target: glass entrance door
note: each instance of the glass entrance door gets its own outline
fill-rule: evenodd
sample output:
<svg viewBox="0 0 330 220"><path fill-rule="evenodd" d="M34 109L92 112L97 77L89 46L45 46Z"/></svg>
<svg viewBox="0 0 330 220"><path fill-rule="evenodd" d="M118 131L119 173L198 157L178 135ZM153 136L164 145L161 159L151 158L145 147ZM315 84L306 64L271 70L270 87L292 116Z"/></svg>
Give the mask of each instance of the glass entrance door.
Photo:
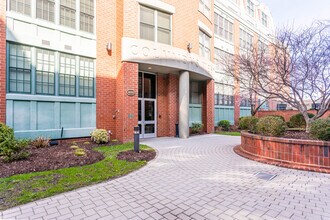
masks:
<svg viewBox="0 0 330 220"><path fill-rule="evenodd" d="M139 83L138 96L139 94L138 103L138 124L140 128L140 138L147 138L156 137L156 80L156 75L148 73L139 72L139 80L138 85Z"/></svg>

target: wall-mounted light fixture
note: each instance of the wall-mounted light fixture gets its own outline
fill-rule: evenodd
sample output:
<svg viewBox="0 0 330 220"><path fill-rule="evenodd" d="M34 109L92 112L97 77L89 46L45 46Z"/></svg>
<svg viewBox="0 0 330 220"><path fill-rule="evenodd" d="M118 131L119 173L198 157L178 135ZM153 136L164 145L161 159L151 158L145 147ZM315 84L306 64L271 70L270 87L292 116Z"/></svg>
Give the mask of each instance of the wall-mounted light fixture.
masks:
<svg viewBox="0 0 330 220"><path fill-rule="evenodd" d="M187 49L190 54L192 47L192 43L188 43L187 48Z"/></svg>
<svg viewBox="0 0 330 220"><path fill-rule="evenodd" d="M112 43L107 43L106 45L106 49L109 55L111 56L112 50Z"/></svg>

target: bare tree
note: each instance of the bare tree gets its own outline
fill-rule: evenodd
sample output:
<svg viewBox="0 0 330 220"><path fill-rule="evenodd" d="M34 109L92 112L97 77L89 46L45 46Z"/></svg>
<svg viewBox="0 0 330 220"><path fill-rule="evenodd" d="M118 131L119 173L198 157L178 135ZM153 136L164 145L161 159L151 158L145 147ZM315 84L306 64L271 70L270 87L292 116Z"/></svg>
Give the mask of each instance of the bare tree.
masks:
<svg viewBox="0 0 330 220"><path fill-rule="evenodd" d="M318 22L307 28L297 31L293 29L287 28L283 30L275 37L274 42L270 43L270 50L267 54L263 49L254 45L247 51L241 51L231 63L225 62L226 69L234 75L236 80L249 89L253 93L266 99L278 98L300 111L306 122L306 132L309 132L311 123L322 116L329 110L330 104L330 21ZM320 106L316 111L314 118L309 118L306 101L311 100L314 106L317 102Z"/></svg>

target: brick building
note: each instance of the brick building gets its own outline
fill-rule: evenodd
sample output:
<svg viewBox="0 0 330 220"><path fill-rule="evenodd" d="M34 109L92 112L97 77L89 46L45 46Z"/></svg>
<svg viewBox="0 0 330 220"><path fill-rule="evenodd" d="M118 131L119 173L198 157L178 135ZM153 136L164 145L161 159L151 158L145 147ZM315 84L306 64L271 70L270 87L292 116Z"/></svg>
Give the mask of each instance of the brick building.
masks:
<svg viewBox="0 0 330 220"><path fill-rule="evenodd" d="M234 55L254 43L267 43L274 30L271 14L266 6L257 0L193 0L18 0L9 0L0 2L0 120L14 128L16 137L26 137L47 136L53 138L64 138L88 136L94 128L103 128L111 131L114 138L124 141L132 140L134 126L140 126L141 138L168 136L175 136L175 124L179 123L180 137L189 137L189 128L193 122L203 123L205 132L212 132L216 123L223 118L235 122L241 116L249 114L249 106L240 96L240 86L222 71L219 62L220 56Z"/></svg>

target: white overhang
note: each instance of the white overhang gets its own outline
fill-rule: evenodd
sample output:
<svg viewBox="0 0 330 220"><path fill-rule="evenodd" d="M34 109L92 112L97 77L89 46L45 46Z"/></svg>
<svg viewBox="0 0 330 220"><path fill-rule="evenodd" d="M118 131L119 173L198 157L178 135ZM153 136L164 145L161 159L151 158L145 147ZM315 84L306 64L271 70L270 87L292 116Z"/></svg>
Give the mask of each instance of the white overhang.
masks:
<svg viewBox="0 0 330 220"><path fill-rule="evenodd" d="M136 0L139 4L143 5L156 9L172 14L176 13L175 12L175 7L171 5L166 3L159 0L155 1L156 0Z"/></svg>

